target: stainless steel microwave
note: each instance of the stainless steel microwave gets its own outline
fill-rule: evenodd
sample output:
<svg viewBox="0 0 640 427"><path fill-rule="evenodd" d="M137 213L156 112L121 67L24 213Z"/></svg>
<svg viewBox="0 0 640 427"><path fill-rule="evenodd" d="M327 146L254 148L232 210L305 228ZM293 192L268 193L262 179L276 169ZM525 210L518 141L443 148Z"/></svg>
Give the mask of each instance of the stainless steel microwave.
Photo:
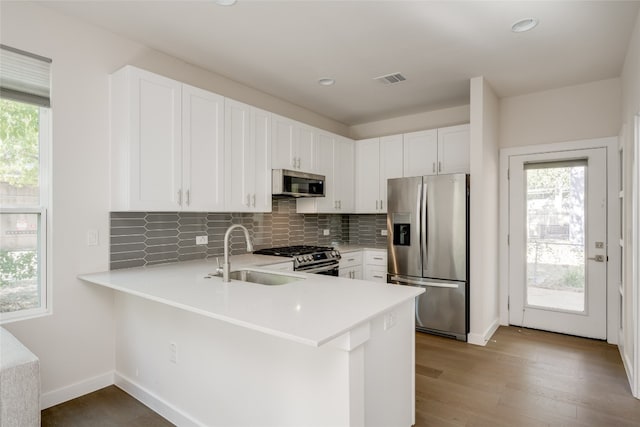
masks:
<svg viewBox="0 0 640 427"><path fill-rule="evenodd" d="M282 169L272 169L272 195L276 197L325 197L325 176L297 171Z"/></svg>

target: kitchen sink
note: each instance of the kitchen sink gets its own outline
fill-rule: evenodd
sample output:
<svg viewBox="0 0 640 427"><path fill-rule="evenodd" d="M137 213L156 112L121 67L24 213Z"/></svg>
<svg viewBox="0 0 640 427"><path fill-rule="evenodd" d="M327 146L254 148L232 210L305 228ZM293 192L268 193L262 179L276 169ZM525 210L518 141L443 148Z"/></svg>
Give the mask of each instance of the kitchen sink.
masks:
<svg viewBox="0 0 640 427"><path fill-rule="evenodd" d="M232 280L237 280L271 286L276 285L281 285L297 281L304 280L304 278L300 277L268 272L251 270L237 270L229 273L229 278ZM222 277L222 273L217 273L216 277Z"/></svg>

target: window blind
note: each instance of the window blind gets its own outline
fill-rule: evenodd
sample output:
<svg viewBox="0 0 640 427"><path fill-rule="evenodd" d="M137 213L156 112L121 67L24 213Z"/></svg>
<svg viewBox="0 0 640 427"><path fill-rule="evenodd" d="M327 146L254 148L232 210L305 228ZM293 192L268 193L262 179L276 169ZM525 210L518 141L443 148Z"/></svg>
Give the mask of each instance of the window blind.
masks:
<svg viewBox="0 0 640 427"><path fill-rule="evenodd" d="M46 107L50 107L50 77L51 59L46 58L4 45L0 44L0 97L37 105Z"/></svg>

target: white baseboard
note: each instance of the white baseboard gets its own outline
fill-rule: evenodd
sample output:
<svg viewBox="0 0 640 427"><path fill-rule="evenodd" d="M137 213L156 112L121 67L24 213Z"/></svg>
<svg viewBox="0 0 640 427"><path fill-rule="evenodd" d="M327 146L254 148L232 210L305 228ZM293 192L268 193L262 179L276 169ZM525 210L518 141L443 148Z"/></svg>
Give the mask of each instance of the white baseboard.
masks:
<svg viewBox="0 0 640 427"><path fill-rule="evenodd" d="M114 384L114 374L113 370L108 372L55 390L41 394L40 405L41 410L45 409L95 391L108 386Z"/></svg>
<svg viewBox="0 0 640 427"><path fill-rule="evenodd" d="M172 423L179 426L195 426L199 427L204 425L193 417L169 403L154 393L139 385L129 378L117 372L114 375L115 385L123 390L148 407Z"/></svg>
<svg viewBox="0 0 640 427"><path fill-rule="evenodd" d="M623 352L621 347L618 347L619 349L620 354L627 376L632 392L632 393L636 398L640 399L640 396L634 394L633 391L633 380L634 378L633 365L631 361L624 352Z"/></svg>
<svg viewBox="0 0 640 427"><path fill-rule="evenodd" d="M469 333L467 339L468 343L481 346L485 346L490 339L499 327L500 323L499 318L496 318L488 328L482 334L474 333Z"/></svg>

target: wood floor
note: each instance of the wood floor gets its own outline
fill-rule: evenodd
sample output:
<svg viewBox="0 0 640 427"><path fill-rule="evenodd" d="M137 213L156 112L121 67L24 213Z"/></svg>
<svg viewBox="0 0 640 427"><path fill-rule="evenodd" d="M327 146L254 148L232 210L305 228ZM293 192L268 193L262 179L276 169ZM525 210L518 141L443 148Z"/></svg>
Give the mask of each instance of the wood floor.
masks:
<svg viewBox="0 0 640 427"><path fill-rule="evenodd" d="M514 327L501 327L484 348L445 338L420 333L416 333L416 427L483 426L497 427L560 426L566 427L581 426L640 426L640 401L632 397L617 347L602 342ZM168 422L116 387L112 386L48 409L42 412L42 426L171 426Z"/></svg>
<svg viewBox="0 0 640 427"><path fill-rule="evenodd" d="M598 341L514 327L500 327L485 348L420 333L416 334L416 427L435 426L441 427L456 426L523 426L640 426L640 401L632 396L617 347Z"/></svg>

